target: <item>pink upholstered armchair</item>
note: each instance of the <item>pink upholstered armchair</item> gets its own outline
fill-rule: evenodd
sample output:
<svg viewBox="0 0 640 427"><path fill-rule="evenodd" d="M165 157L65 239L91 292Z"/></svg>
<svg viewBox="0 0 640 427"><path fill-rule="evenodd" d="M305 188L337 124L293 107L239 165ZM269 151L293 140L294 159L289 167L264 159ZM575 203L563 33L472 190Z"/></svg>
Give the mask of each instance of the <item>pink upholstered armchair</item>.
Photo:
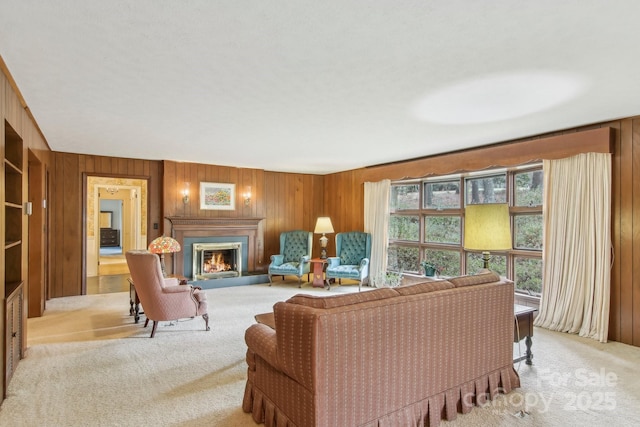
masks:
<svg viewBox="0 0 640 427"><path fill-rule="evenodd" d="M208 323L207 304L206 294L199 288L188 285L179 285L178 278L163 278L160 262L157 255L146 251L128 251L125 255L135 289L147 319L144 326L148 325L149 320L154 320L150 338L153 338L159 321L168 321L199 316L201 315L205 321L206 331L210 330Z"/></svg>

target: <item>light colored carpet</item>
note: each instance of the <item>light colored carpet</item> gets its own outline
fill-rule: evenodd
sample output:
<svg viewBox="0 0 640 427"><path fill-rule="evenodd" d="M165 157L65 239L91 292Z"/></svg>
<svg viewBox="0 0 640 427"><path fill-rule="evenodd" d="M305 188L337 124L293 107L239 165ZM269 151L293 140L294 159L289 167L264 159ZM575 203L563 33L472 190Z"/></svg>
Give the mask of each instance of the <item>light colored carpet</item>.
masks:
<svg viewBox="0 0 640 427"><path fill-rule="evenodd" d="M206 333L202 318L161 324L154 339L149 339L150 327L145 329L128 315L129 305L128 292L52 299L43 317L28 320L28 356L20 362L8 390L8 396L0 409L0 426L173 426L177 427L214 426L255 426L251 416L242 412L241 405L246 377L244 330L253 323L255 314L271 311L273 304L299 292L328 295L327 290L289 285L257 285L207 290L212 330ZM640 348L615 343L601 344L592 340L536 328L534 340L534 366L517 365L523 383L521 388L451 422L443 422L443 426L485 426L489 425L554 426L615 426L636 425L640 415ZM331 289L330 294L358 291L357 286L338 286ZM514 416L521 409L529 413L522 418Z"/></svg>

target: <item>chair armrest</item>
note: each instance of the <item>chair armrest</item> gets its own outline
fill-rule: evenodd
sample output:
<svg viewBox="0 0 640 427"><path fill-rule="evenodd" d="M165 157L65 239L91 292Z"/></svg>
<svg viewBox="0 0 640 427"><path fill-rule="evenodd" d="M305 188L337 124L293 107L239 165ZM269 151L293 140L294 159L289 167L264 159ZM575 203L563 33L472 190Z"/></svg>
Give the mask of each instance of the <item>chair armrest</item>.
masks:
<svg viewBox="0 0 640 427"><path fill-rule="evenodd" d="M301 257L300 262L301 264L306 263L308 263L310 261L310 257L309 255L305 255Z"/></svg>
<svg viewBox="0 0 640 427"><path fill-rule="evenodd" d="M335 267L340 265L340 258L338 257L327 257L328 267Z"/></svg>
<svg viewBox="0 0 640 427"><path fill-rule="evenodd" d="M180 282L179 279L178 279L174 277L168 277L163 279L164 281L164 285L165 287L179 285Z"/></svg>
<svg viewBox="0 0 640 427"><path fill-rule="evenodd" d="M280 370L277 355L277 348L276 331L270 327L264 324L253 324L245 331L245 341L249 349L266 361L273 367Z"/></svg>
<svg viewBox="0 0 640 427"><path fill-rule="evenodd" d="M177 293L192 292L192 286L188 285L176 285L174 286L166 286L163 288L163 292L166 293Z"/></svg>
<svg viewBox="0 0 640 427"><path fill-rule="evenodd" d="M274 265L278 266L283 264L284 260L284 255L282 254L271 255L271 261Z"/></svg>
<svg viewBox="0 0 640 427"><path fill-rule="evenodd" d="M368 258L364 258L360 261L359 268L360 270L369 264L369 260Z"/></svg>

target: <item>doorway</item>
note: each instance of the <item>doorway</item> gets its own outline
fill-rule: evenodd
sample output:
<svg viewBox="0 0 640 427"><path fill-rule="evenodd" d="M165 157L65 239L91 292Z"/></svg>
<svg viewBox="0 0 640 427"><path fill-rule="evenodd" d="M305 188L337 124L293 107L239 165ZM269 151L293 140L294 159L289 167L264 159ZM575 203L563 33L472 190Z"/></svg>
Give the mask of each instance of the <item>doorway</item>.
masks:
<svg viewBox="0 0 640 427"><path fill-rule="evenodd" d="M139 178L87 176L86 192L85 273L85 294L94 294L129 291L129 284L127 280L129 273L124 254L129 250L146 248L147 220L147 179Z"/></svg>

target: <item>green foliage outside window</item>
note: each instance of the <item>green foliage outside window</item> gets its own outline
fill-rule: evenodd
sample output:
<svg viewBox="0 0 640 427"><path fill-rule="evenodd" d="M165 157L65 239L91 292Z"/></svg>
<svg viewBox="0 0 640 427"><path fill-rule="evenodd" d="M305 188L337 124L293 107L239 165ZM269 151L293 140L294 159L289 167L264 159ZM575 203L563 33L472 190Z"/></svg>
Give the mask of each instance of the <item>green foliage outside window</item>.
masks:
<svg viewBox="0 0 640 427"><path fill-rule="evenodd" d="M484 267L484 262L482 253L475 253L471 252L467 254L467 274L478 274ZM497 273L501 276L506 277L507 271L506 256L494 254L490 253L489 265L489 269Z"/></svg>
<svg viewBox="0 0 640 427"><path fill-rule="evenodd" d="M419 248L415 247L401 246L390 246L388 249L388 255L387 270L407 272L419 272Z"/></svg>
<svg viewBox="0 0 640 427"><path fill-rule="evenodd" d="M446 243L459 244L461 241L461 218L458 216L425 216L425 242L436 243Z"/></svg>
<svg viewBox="0 0 640 427"><path fill-rule="evenodd" d="M532 295L539 296L542 290L542 260L538 258L534 258L516 257L514 264L515 276L514 280L517 291L521 291Z"/></svg>
<svg viewBox="0 0 640 427"><path fill-rule="evenodd" d="M390 211L395 212L401 210L418 209L419 207L420 184L416 183L417 184L397 185L391 186L390 193Z"/></svg>
<svg viewBox="0 0 640 427"><path fill-rule="evenodd" d="M465 183L466 191L466 204L473 204L506 203L506 174L500 174L502 175L489 176L478 178L473 178L467 179Z"/></svg>
<svg viewBox="0 0 640 427"><path fill-rule="evenodd" d="M464 226L464 208L461 204L461 192L466 204L499 203L509 203L513 222L513 251L500 254L491 254L489 268L502 276L512 275L517 291L539 296L542 288L542 249L543 227L542 209L544 200L543 189L543 171L539 166L524 170L512 171L495 171L490 175L481 175L450 177L440 180L427 179L419 183L413 182L393 184L391 188L390 205L391 212L389 232L390 244L389 248L388 270L424 273L421 263L434 264L442 276L456 276L462 274L475 274L483 268L482 253L464 251L462 245L462 230Z"/></svg>
<svg viewBox="0 0 640 427"><path fill-rule="evenodd" d="M457 276L461 274L460 265L460 252L448 250L439 250L427 249L425 252L425 260L435 265L439 275L450 276ZM419 273L424 274L424 270Z"/></svg>
<svg viewBox="0 0 640 427"><path fill-rule="evenodd" d="M532 215L518 215L514 217L514 247L520 249L542 250L543 226L543 222L542 215L538 214Z"/></svg>
<svg viewBox="0 0 640 427"><path fill-rule="evenodd" d="M388 235L391 240L419 241L419 217L415 216L405 216L395 215L390 217Z"/></svg>
<svg viewBox="0 0 640 427"><path fill-rule="evenodd" d="M424 208L429 209L454 209L460 207L460 180L455 180L453 181L445 181L441 182L425 183L424 188Z"/></svg>
<svg viewBox="0 0 640 427"><path fill-rule="evenodd" d="M543 173L540 169L536 171L532 171L515 174L515 206L542 206L543 202Z"/></svg>

